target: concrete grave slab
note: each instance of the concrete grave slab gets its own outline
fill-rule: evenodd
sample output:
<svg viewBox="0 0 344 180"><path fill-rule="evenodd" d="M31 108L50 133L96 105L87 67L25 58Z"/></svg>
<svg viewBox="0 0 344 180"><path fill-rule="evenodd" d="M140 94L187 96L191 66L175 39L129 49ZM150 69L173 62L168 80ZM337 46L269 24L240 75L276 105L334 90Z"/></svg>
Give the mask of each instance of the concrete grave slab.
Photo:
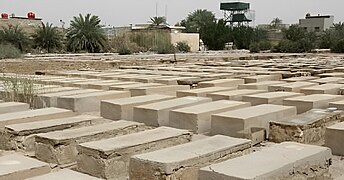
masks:
<svg viewBox="0 0 344 180"><path fill-rule="evenodd" d="M212 100L210 98L200 97L182 97L184 98L180 98L163 101L145 105L139 106L134 107L134 118L133 116L134 121L145 123L146 125L155 126L167 126L169 123L169 114L171 110L199 104L209 102Z"/></svg>
<svg viewBox="0 0 344 180"><path fill-rule="evenodd" d="M85 94L81 94L66 96L62 96L58 97L57 101L57 105L58 107L67 109L72 110L72 111L81 113L84 112L89 112L100 111L100 106L101 100L114 99L119 98L130 97L130 92L126 91L106 91L102 92L97 92Z"/></svg>
<svg viewBox="0 0 344 180"><path fill-rule="evenodd" d="M285 142L248 155L229 160L203 168L199 171L199 180L204 180L215 179L219 180L236 179L240 180L267 179L307 179L309 176L321 179L324 178L324 174L328 171L332 155L329 148L317 146L301 144L292 142Z"/></svg>
<svg viewBox="0 0 344 180"><path fill-rule="evenodd" d="M305 95L301 93L287 92L268 92L266 93L255 94L249 95L245 95L242 97L242 101L246 102L250 102L252 106L263 104L268 104L283 105L283 100L287 98L302 96Z"/></svg>
<svg viewBox="0 0 344 180"><path fill-rule="evenodd" d="M228 135L229 136L241 138L245 138L249 137L251 132L251 128L264 128L267 132L268 137L269 126L269 122L277 120L286 117L296 116L296 108L292 107L277 105L267 104L263 104L265 105L261 105L250 107L240 109L226 112L212 115L211 120L211 134L215 135L216 134Z"/></svg>
<svg viewBox="0 0 344 180"><path fill-rule="evenodd" d="M318 85L317 83L306 82L298 81L299 82L294 82L283 84L274 85L268 86L268 91L271 92L281 91L290 92L295 92L299 93L300 92L302 88L306 88Z"/></svg>
<svg viewBox="0 0 344 180"><path fill-rule="evenodd" d="M135 180L164 179L178 179L197 180L199 168L240 156L250 151L251 143L250 145L250 140L234 138L225 136L219 135L215 136L192 142L172 147L134 156L130 160L130 170L129 168L130 179Z"/></svg>
<svg viewBox="0 0 344 180"><path fill-rule="evenodd" d="M134 83L136 84L132 84L120 85L112 86L108 89L113 90L126 91L130 91L128 90L135 88L148 87L161 86L164 84L154 83Z"/></svg>
<svg viewBox="0 0 344 180"><path fill-rule="evenodd" d="M344 78L336 77L325 77L327 78L322 78L311 80L309 81L312 82L313 82L321 84L333 83L337 83L344 80L342 79Z"/></svg>
<svg viewBox="0 0 344 180"><path fill-rule="evenodd" d="M108 119L115 120L122 120L120 119L133 121L133 111L134 107L157 102L172 99L175 97L171 96L155 94L152 94L154 95L138 96L134 97L124 98L109 100L105 100L101 101L101 116Z"/></svg>
<svg viewBox="0 0 344 180"><path fill-rule="evenodd" d="M256 94L267 92L265 90L261 90L247 89L240 89L242 90L238 90L224 91L211 93L207 94L207 98L208 97L212 98L213 101L222 100L229 100L242 101L242 97L245 95Z"/></svg>
<svg viewBox="0 0 344 180"><path fill-rule="evenodd" d="M237 88L233 87L210 87L206 88L199 88L187 90L181 90L176 92L177 97L195 96L198 97L206 97L207 95L208 94L216 92L225 91L234 90Z"/></svg>
<svg viewBox="0 0 344 180"><path fill-rule="evenodd" d="M244 80L242 79L218 79L220 80L206 81L198 83L198 87L202 88L209 87L216 87L214 86L219 87L217 86L222 87L238 87L239 84L244 84Z"/></svg>
<svg viewBox="0 0 344 180"><path fill-rule="evenodd" d="M319 77L311 76L302 76L298 77L294 77L285 79L282 80L284 81L289 82L293 82L308 81L318 79L319 79Z"/></svg>
<svg viewBox="0 0 344 180"><path fill-rule="evenodd" d="M314 86L303 88L299 91L307 95L314 94L328 94L339 95L340 93L340 89L344 87L344 84L324 84L320 85Z"/></svg>
<svg viewBox="0 0 344 180"><path fill-rule="evenodd" d="M269 141L279 143L287 141L299 142L300 143L321 145L324 143L326 126L327 127L344 120L342 116L343 111L335 111L320 109L313 109L302 114L295 116L296 117L285 118L270 122Z"/></svg>
<svg viewBox="0 0 344 180"><path fill-rule="evenodd" d="M242 78L244 79L246 84L249 83L255 83L267 81L278 81L282 79L282 76L280 75L259 75L255 76L251 76Z"/></svg>
<svg viewBox="0 0 344 180"><path fill-rule="evenodd" d="M15 112L22 111L26 111L30 109L30 108L29 104L17 102L2 102L4 103L0 103L0 114L10 113Z"/></svg>
<svg viewBox="0 0 344 180"><path fill-rule="evenodd" d="M234 110L250 106L250 103L235 101L221 100L219 101L211 102L193 106L181 108L179 109L171 110L169 116L169 126L172 127L191 130L196 133L205 133L210 132L211 126L211 115L220 113L232 110Z"/></svg>
<svg viewBox="0 0 344 180"><path fill-rule="evenodd" d="M140 96L154 94L160 94L167 95L176 96L176 91L185 90L190 90L190 86L186 85L168 85L164 86L155 86L141 87L130 89L131 95L132 96Z"/></svg>
<svg viewBox="0 0 344 180"><path fill-rule="evenodd" d="M61 169L61 170L38 176L26 179L27 180L49 180L47 179L54 180L100 180L100 179L89 175L77 172L72 170L66 169Z"/></svg>
<svg viewBox="0 0 344 180"><path fill-rule="evenodd" d="M42 121L52 119L68 117L75 116L76 114L69 110L57 108L43 108L45 109L40 109L25 111L16 112L3 114L0 114L0 129L2 129L7 125L23 123L39 121Z"/></svg>
<svg viewBox="0 0 344 180"><path fill-rule="evenodd" d="M5 127L2 135L0 138L0 149L13 150L17 150L19 149L27 151L34 151L35 145L35 135L40 133L44 133L72 128L76 128L80 127L89 126L103 122L106 122L106 120L96 116L84 115L78 115L80 116L69 117L65 118L26 123L7 125Z"/></svg>
<svg viewBox="0 0 344 180"><path fill-rule="evenodd" d="M336 155L340 156L344 156L344 144L343 140L344 136L344 122L341 122L326 128L325 137L325 146L331 148L333 154Z"/></svg>
<svg viewBox="0 0 344 180"><path fill-rule="evenodd" d="M238 86L238 89L250 89L265 90L267 91L268 90L268 86L280 84L284 84L286 82L280 81L265 81L256 83L243 84Z"/></svg>
<svg viewBox="0 0 344 180"><path fill-rule="evenodd" d="M188 131L165 127L161 127L154 129L132 134L96 141L83 143L78 146L78 158L77 162L79 171L98 177L109 179L126 179L128 176L129 158L133 155L149 152L189 142L191 141L192 133L188 132Z"/></svg>
<svg viewBox="0 0 344 180"><path fill-rule="evenodd" d="M8 155L0 156L0 180L13 180L24 179L36 176L45 174L50 172L50 168L49 164L39 161L35 159L29 158L19 154L12 154Z"/></svg>
<svg viewBox="0 0 344 180"><path fill-rule="evenodd" d="M331 102L343 100L344 98L344 97L339 95L319 94L315 94L306 96L301 96L290 98L284 99L283 101L283 105L290 106L295 106L297 109L297 113L300 114L315 108L324 109L329 107L329 103Z"/></svg>
<svg viewBox="0 0 344 180"><path fill-rule="evenodd" d="M71 163L76 162L77 150L76 148L77 144L86 142L99 140L137 132L142 131L148 129L147 127L139 123L121 120L114 122L101 124L87 127L83 127L75 129L69 129L61 131L50 132L37 135L35 139L36 143L36 147L35 154L38 159L46 162L58 164L67 164Z"/></svg>

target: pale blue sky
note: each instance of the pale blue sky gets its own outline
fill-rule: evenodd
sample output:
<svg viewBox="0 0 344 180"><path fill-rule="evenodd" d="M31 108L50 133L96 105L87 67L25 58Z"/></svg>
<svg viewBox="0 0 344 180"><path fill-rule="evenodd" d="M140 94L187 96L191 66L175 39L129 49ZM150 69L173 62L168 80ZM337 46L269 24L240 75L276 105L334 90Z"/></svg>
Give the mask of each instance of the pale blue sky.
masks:
<svg viewBox="0 0 344 180"><path fill-rule="evenodd" d="M129 25L131 23L144 23L148 21L150 17L155 16L156 3L158 3L158 16L165 16L165 7L167 7L167 15L169 24L174 24L187 16L188 13L198 9L207 9L213 11L219 19L223 14L219 9L220 2L230 2L222 0L30 0L0 0L0 12L14 13L18 16L26 16L28 11L32 11L36 13L38 17L42 17L45 22L51 22L55 25L60 26L59 20L61 19L67 23L76 15L90 13L97 15L102 19L103 24L115 26ZM335 22L344 21L343 0L247 0L251 5L251 9L255 10L256 19L255 24L269 23L274 17L278 17L286 23L297 23L299 18L303 18L307 12L314 14L326 14L335 15Z"/></svg>

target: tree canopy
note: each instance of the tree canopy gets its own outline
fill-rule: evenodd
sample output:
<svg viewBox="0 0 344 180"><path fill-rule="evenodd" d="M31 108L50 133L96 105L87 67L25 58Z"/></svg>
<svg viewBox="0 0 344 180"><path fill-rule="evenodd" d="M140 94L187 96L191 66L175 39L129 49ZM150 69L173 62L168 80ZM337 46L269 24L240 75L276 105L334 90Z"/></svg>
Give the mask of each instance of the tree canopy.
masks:
<svg viewBox="0 0 344 180"><path fill-rule="evenodd" d="M33 37L34 45L39 48L41 48L47 50L48 53L52 52L53 49L60 48L62 47L62 36L60 32L58 31L57 27L53 27L52 24L46 23L47 24L42 24L42 27L38 27L35 32L32 36Z"/></svg>

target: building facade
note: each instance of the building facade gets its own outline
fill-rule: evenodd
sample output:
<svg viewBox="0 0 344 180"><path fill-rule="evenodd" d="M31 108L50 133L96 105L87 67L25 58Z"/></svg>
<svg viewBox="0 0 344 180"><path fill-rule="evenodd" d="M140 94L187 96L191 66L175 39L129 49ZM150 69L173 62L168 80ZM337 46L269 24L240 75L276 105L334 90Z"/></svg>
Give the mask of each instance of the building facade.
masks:
<svg viewBox="0 0 344 180"><path fill-rule="evenodd" d="M334 21L334 16L327 15L325 16L317 15L319 16L312 16L308 14L307 14L305 18L306 19L300 19L299 22L299 26L305 29L310 32L321 32L333 27Z"/></svg>

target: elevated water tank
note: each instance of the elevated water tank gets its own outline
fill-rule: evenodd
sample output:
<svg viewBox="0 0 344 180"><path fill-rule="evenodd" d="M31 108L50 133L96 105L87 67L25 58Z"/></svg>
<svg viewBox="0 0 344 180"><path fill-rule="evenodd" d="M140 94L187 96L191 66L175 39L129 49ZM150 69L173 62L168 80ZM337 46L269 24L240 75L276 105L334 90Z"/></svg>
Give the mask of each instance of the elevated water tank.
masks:
<svg viewBox="0 0 344 180"><path fill-rule="evenodd" d="M9 17L10 16L6 13L2 13L1 16L2 19L8 19Z"/></svg>
<svg viewBox="0 0 344 180"><path fill-rule="evenodd" d="M27 15L27 18L30 19L35 19L35 13L31 12L30 11Z"/></svg>

